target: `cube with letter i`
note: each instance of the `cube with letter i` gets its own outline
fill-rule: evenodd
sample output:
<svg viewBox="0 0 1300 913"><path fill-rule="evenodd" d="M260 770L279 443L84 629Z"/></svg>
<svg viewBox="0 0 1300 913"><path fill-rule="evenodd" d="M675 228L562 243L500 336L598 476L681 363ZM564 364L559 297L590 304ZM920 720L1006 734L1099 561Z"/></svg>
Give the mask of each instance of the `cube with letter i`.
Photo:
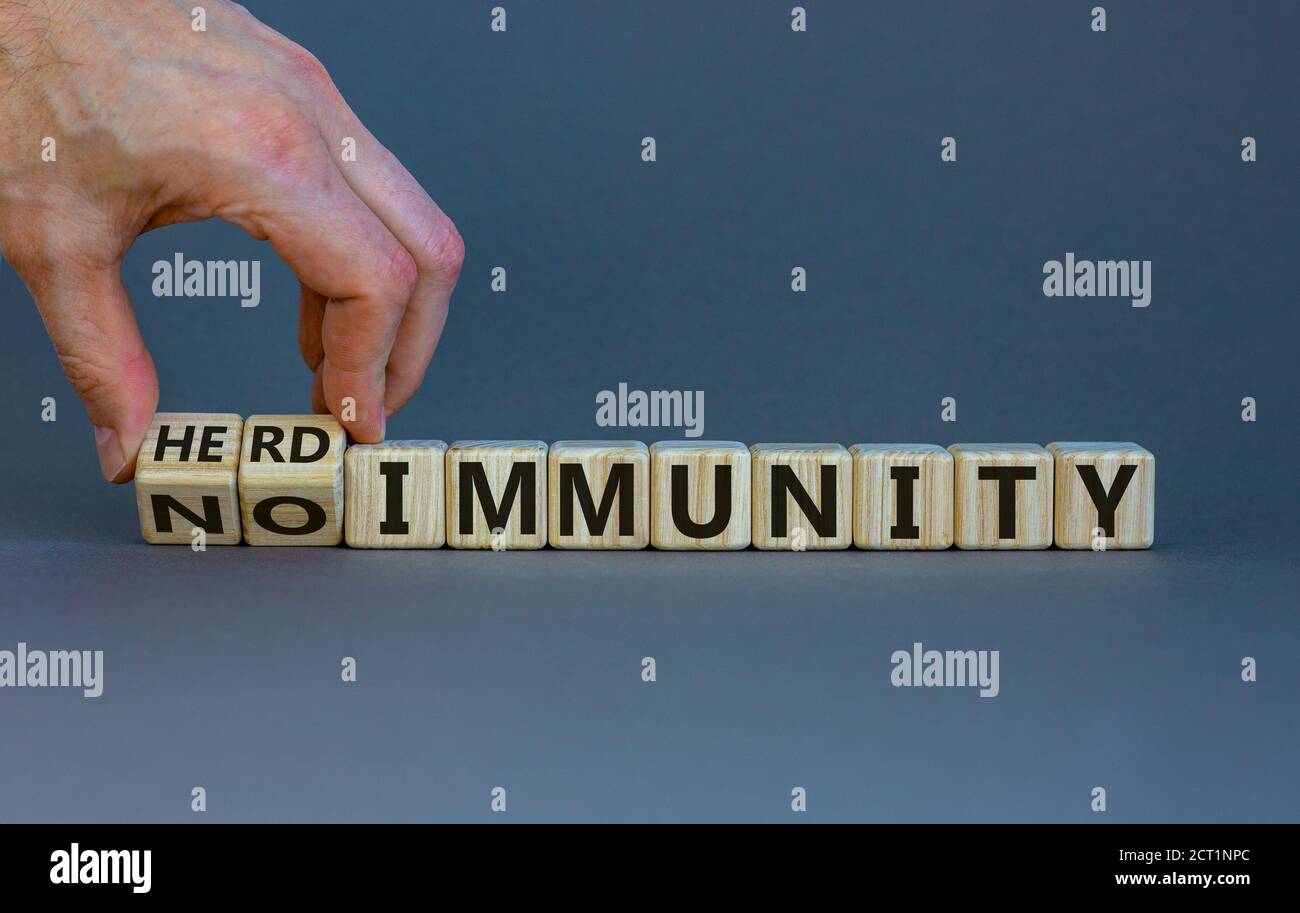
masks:
<svg viewBox="0 0 1300 913"><path fill-rule="evenodd" d="M395 440L377 444L355 444L347 448L345 459L345 542L353 548L439 548L445 544L444 467L447 444L437 440Z"/></svg>
<svg viewBox="0 0 1300 913"><path fill-rule="evenodd" d="M143 539L152 544L192 544L201 529L206 544L237 544L242 540L237 482L243 424L240 416L232 414L158 413L148 430L136 462L135 486Z"/></svg>
<svg viewBox="0 0 1300 913"><path fill-rule="evenodd" d="M857 548L876 550L940 550L953 545L953 457L945 448L927 444L856 444L849 448L854 464L854 542Z"/></svg>
<svg viewBox="0 0 1300 913"><path fill-rule="evenodd" d="M257 415L246 419L239 471L239 497L246 541L251 545L337 545L342 541L344 521L344 455L347 435L338 421L327 415Z"/></svg>

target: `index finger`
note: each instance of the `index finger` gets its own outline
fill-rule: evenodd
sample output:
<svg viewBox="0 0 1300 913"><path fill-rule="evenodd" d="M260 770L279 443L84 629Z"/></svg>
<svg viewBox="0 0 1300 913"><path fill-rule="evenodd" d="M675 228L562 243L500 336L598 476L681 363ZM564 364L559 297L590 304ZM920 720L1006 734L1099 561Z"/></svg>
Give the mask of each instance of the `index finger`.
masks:
<svg viewBox="0 0 1300 913"><path fill-rule="evenodd" d="M348 185L316 137L305 146L316 148L292 169L267 171L252 179L252 200L237 213L220 213L267 240L306 286L327 298L321 332L323 359L319 367L324 403L358 442L378 442L384 438L386 369L397 332L418 279L418 269L411 255Z"/></svg>

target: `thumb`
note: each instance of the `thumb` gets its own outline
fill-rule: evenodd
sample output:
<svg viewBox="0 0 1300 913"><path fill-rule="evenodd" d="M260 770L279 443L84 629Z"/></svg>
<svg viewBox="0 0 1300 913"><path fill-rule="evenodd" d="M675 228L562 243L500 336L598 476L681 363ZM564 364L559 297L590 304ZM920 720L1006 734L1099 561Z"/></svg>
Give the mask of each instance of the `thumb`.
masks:
<svg viewBox="0 0 1300 913"><path fill-rule="evenodd" d="M156 370L138 328L127 293L121 281L119 264L103 267L63 264L23 278L31 291L68 380L85 405L94 431L94 439L104 479L117 483L128 482L134 474L136 456L156 409L159 393Z"/></svg>

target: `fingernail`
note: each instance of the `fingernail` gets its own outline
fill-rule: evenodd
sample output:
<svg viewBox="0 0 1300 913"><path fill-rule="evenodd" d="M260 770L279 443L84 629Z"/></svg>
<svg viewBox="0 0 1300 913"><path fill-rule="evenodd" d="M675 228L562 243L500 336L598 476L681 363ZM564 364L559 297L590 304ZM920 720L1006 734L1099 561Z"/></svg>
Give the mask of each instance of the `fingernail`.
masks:
<svg viewBox="0 0 1300 913"><path fill-rule="evenodd" d="M125 456L117 433L114 429L107 427L95 427L94 432L96 445L101 465L102 474L107 481L115 482L124 474L128 467L128 461Z"/></svg>

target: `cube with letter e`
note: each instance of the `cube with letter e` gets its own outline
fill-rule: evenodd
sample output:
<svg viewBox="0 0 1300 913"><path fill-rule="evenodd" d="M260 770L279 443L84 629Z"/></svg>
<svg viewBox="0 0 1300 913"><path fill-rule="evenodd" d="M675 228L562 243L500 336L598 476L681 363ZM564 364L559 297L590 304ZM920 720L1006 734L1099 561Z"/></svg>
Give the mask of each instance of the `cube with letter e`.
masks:
<svg viewBox="0 0 1300 913"><path fill-rule="evenodd" d="M152 544L192 544L201 529L205 544L237 544L242 540L237 483L243 420L235 414L158 413L146 435L136 462L135 487L143 539Z"/></svg>

